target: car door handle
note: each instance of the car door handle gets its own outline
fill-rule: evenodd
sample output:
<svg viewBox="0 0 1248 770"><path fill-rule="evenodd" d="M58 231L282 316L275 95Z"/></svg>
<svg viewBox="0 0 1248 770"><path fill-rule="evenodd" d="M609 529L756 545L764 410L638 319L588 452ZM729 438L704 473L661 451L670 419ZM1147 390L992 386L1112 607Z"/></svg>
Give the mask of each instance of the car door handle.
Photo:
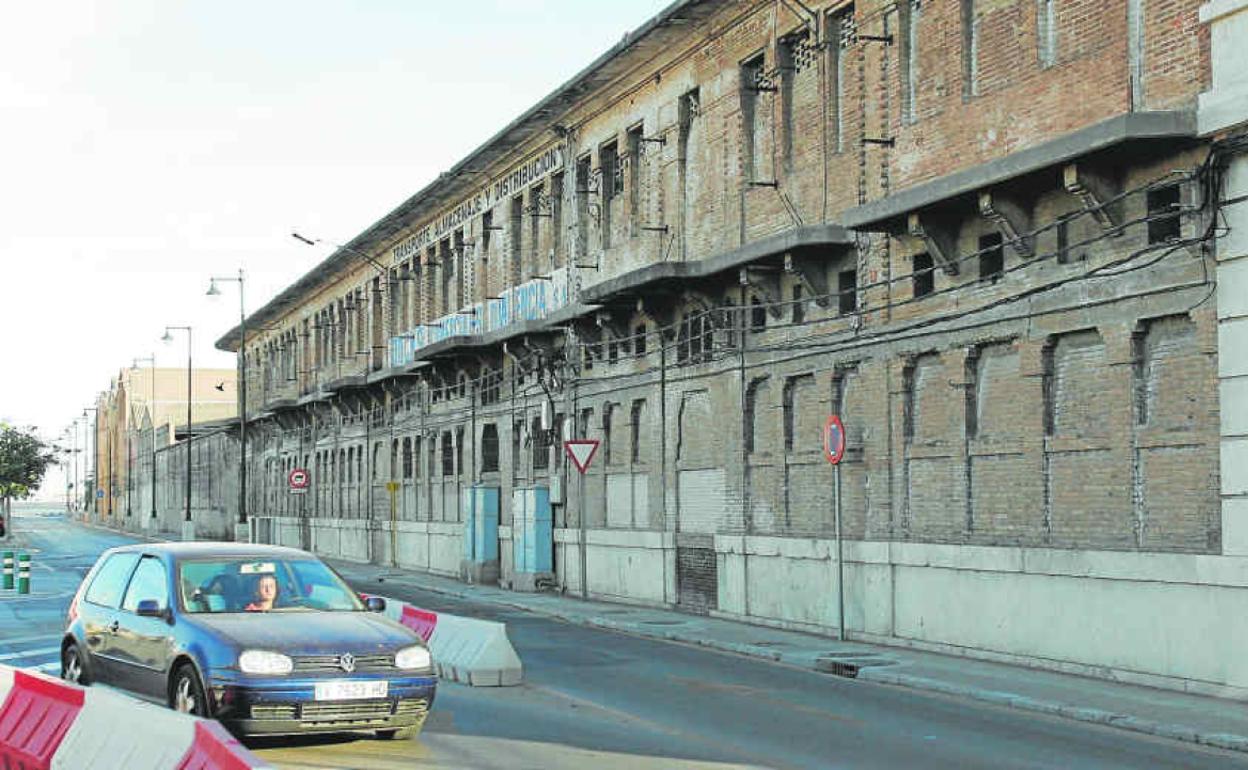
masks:
<svg viewBox="0 0 1248 770"><path fill-rule="evenodd" d="M111 633L115 633L118 631L120 626L119 621L113 620L108 627Z"/></svg>

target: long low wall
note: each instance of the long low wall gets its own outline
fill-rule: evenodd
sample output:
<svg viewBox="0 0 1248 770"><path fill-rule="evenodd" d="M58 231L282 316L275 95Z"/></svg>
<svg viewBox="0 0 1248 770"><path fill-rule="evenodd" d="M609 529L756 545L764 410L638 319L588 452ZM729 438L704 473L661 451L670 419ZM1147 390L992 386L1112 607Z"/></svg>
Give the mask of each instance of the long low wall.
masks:
<svg viewBox="0 0 1248 770"><path fill-rule="evenodd" d="M1248 696L1248 658L1237 649L1248 632L1248 558L872 542L847 542L846 546L846 629L857 638L933 649L1140 683L1234 697ZM837 624L837 575L834 541L720 536L714 539L719 563L719 615L815 631L832 631Z"/></svg>
<svg viewBox="0 0 1248 770"><path fill-rule="evenodd" d="M1239 648L1248 635L1248 558L1233 557L848 541L844 546L846 562L846 628L852 637L1229 697L1248 697L1248 659ZM718 582L716 616L832 635L838 622L836 553L834 540L720 535L713 537ZM591 599L669 607L678 605L675 532L602 529L580 530L555 530L556 579L571 594L580 594L583 575ZM458 576L463 547L461 523L399 522L396 536L399 567ZM311 527L312 547L325 556L392 565L390 522L377 522L371 531L362 520L318 520ZM274 543L301 546L299 519L273 519ZM502 585L510 585L509 542L500 543ZM500 526L500 541L510 541L510 528Z"/></svg>

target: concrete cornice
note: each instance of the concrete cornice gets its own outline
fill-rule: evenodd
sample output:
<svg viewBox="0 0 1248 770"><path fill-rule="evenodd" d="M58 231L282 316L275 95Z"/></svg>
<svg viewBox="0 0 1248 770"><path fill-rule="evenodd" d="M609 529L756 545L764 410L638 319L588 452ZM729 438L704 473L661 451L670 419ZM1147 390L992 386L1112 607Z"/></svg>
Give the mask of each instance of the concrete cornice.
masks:
<svg viewBox="0 0 1248 770"><path fill-rule="evenodd" d="M1226 16L1232 15L1239 12L1248 11L1248 0L1211 0L1200 7L1199 12L1199 20L1203 23L1207 24Z"/></svg>

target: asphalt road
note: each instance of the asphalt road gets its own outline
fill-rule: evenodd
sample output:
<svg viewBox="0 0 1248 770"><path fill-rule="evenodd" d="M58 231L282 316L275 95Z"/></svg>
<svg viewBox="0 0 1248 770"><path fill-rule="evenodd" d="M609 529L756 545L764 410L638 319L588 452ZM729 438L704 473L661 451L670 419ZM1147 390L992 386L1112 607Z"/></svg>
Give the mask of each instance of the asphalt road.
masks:
<svg viewBox="0 0 1248 770"><path fill-rule="evenodd" d="M975 702L832 677L744 657L580 627L495 606L449 599L395 583L369 580L383 571L361 568L356 588L380 592L437 610L504 621L525 667L525 685L511 688L472 688L444 682L423 735L416 741L395 743L355 737L256 740L248 743L264 759L284 768L741 768L1248 768L1248 757L1101 727L1003 709ZM99 551L126 538L66 523L62 518L24 517L17 521L36 552L35 599L21 599L0 593L0 657L0 662L28 667L55 660L38 650L53 648L73 587Z"/></svg>

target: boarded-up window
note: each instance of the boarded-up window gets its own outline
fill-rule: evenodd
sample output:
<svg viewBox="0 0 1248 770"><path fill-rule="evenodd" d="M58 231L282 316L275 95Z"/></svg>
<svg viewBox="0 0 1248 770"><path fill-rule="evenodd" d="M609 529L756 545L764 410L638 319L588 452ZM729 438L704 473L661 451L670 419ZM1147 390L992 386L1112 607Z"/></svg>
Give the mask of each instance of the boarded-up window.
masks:
<svg viewBox="0 0 1248 770"><path fill-rule="evenodd" d="M746 452L751 453L769 448L764 444L760 421L766 418L765 412L769 388L769 380L765 376L754 379L747 388L744 411L745 433L744 439Z"/></svg>
<svg viewBox="0 0 1248 770"><path fill-rule="evenodd" d="M643 448L643 443L647 434L644 423L646 416L645 409L646 403L645 399L633 400L630 417L631 439L631 462L635 464L645 461L645 454Z"/></svg>
<svg viewBox="0 0 1248 770"><path fill-rule="evenodd" d="M986 345L979 349L969 362L971 380L968 389L967 432L970 437L1005 439L1017 439L1019 426L1017 396L1019 357L1017 345L1011 342Z"/></svg>
<svg viewBox="0 0 1248 770"><path fill-rule="evenodd" d="M1138 424L1172 430L1190 430L1196 425L1203 400L1200 384L1209 376L1209 359L1196 348L1196 326L1187 315L1153 320L1147 323L1143 331L1136 338L1136 364L1135 393L1136 419Z"/></svg>
<svg viewBox="0 0 1248 770"><path fill-rule="evenodd" d="M907 440L920 439L934 439L940 437L948 427L948 417L951 412L949 398L950 392L946 380L941 380L944 369L938 353L919 356L906 368L904 377L905 397L905 417L904 434Z"/></svg>
<svg viewBox="0 0 1248 770"><path fill-rule="evenodd" d="M1046 353L1046 422L1051 435L1085 438L1104 438L1109 433L1109 416L1114 408L1109 395L1113 392L1105 386L1109 371L1106 365L1103 339L1094 329L1059 336Z"/></svg>

